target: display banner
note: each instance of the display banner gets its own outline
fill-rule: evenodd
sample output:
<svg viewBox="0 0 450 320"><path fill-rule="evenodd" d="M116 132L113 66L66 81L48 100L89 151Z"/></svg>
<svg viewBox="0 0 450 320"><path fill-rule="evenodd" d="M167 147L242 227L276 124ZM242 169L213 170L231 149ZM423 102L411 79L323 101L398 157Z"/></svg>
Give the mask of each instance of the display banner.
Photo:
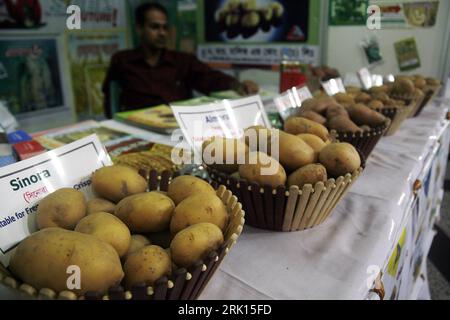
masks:
<svg viewBox="0 0 450 320"><path fill-rule="evenodd" d="M300 88L293 88L285 92L274 98L274 103L282 119L285 120L289 117L294 110L300 107L304 101L313 97L308 87L305 86Z"/></svg>
<svg viewBox="0 0 450 320"><path fill-rule="evenodd" d="M88 198L92 197L91 190L91 176L94 171L104 166L113 165L107 153L96 134L85 138L51 151L0 169L0 191L3 200L0 215L0 262L7 266L11 252L18 243L36 230L36 214L39 200L58 189L66 187L82 191Z"/></svg>
<svg viewBox="0 0 450 320"><path fill-rule="evenodd" d="M305 64L320 65L320 55L319 46L311 45L272 45L268 44L256 45L203 44L198 46L197 53L200 60L209 63L229 63L238 64L261 65L275 65L280 64L282 60L286 59L298 61Z"/></svg>
<svg viewBox="0 0 450 320"><path fill-rule="evenodd" d="M259 95L235 100L224 100L220 102L199 106L181 106L171 105L175 117L181 129L185 139L195 150L199 150L203 142L209 138L216 136L228 138L241 138L245 129L251 126L261 125L271 129L271 125L266 114L263 104Z"/></svg>

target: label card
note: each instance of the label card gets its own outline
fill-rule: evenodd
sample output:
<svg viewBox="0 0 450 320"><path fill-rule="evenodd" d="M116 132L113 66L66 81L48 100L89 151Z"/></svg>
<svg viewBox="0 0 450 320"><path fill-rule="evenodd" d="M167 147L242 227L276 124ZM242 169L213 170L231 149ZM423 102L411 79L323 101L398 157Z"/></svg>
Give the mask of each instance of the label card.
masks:
<svg viewBox="0 0 450 320"><path fill-rule="evenodd" d="M239 138L243 136L244 129L256 125L261 125L271 129L271 126L262 103L260 95L253 96L234 100L225 100L218 102L200 106L181 106L171 105L174 114L186 140L190 145L198 150L200 149L202 142L213 136L219 136L229 138Z"/></svg>
<svg viewBox="0 0 450 320"><path fill-rule="evenodd" d="M63 187L73 188L82 191L88 199L93 197L91 191L91 176L94 171L104 166L112 165L110 157L95 134L67 145L0 169L0 193L2 197L2 209L0 213L0 262L7 267L11 252L19 242L37 230L35 220L38 201L47 195Z"/></svg>
<svg viewBox="0 0 450 320"><path fill-rule="evenodd" d="M367 68L362 68L357 72L358 76L363 88L366 90L368 90L373 86L372 77L371 73L370 72Z"/></svg>
<svg viewBox="0 0 450 320"><path fill-rule="evenodd" d="M283 120L286 120L290 116L292 111L296 108L299 108L305 100L312 98L312 95L308 87L305 86L300 88L293 88L289 90L274 98L274 102L280 115Z"/></svg>
<svg viewBox="0 0 450 320"><path fill-rule="evenodd" d="M345 87L341 78L335 78L324 82L320 82L327 95L332 96L338 93L344 93L346 92Z"/></svg>

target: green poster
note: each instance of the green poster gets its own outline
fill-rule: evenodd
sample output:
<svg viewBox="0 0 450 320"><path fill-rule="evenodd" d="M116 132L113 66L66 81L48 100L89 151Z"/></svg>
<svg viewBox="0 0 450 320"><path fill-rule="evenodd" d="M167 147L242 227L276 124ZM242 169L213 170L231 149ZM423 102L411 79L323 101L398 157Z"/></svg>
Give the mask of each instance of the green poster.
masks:
<svg viewBox="0 0 450 320"><path fill-rule="evenodd" d="M365 25L367 20L367 16L368 0L330 0L329 7L329 24L334 26L343 25Z"/></svg>
<svg viewBox="0 0 450 320"><path fill-rule="evenodd" d="M197 5L196 0L180 0L178 4L178 14L177 18L178 22L177 45L177 49L184 52L195 54L197 45Z"/></svg>
<svg viewBox="0 0 450 320"><path fill-rule="evenodd" d="M416 43L415 38L410 38L394 43L395 51L400 71L406 71L418 68L422 65L421 64L420 59Z"/></svg>

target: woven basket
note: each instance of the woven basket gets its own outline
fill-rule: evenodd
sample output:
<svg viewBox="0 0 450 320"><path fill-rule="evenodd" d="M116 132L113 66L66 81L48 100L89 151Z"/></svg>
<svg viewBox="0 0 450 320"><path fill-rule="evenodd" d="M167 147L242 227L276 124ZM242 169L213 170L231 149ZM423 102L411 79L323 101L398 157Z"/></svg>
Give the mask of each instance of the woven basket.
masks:
<svg viewBox="0 0 450 320"><path fill-rule="evenodd" d="M391 120L388 118L385 124L381 126L373 128L369 131L360 132L358 133L344 132L333 130L330 133L333 138L340 142L346 142L352 144L355 148L359 149L366 159L368 158L378 142L381 138L386 132L390 126Z"/></svg>
<svg viewBox="0 0 450 320"><path fill-rule="evenodd" d="M401 107L394 108L390 108L374 109L381 113L386 117L392 120L385 133L385 136L390 136L395 134L401 126L403 122L407 119L413 107L414 107L415 101L410 101L408 105Z"/></svg>
<svg viewBox="0 0 450 320"><path fill-rule="evenodd" d="M413 116L414 117L415 117L419 116L423 109L429 102L433 101L439 92L441 88L441 85L437 85L433 86L429 85L425 87L425 95L423 100L421 104Z"/></svg>
<svg viewBox="0 0 450 320"><path fill-rule="evenodd" d="M223 184L236 195L242 204L246 214L246 224L257 228L275 231L287 232L305 230L322 224L330 215L340 200L346 193L362 172L365 165L365 157L360 153L362 164L360 168L351 174L339 177L336 179L329 179L325 182L319 182L314 185L306 185L301 189L297 186L286 187L281 185L275 189L268 185L262 186L256 183L249 183L243 179L237 179L210 167L206 167L212 181L218 184Z"/></svg>
<svg viewBox="0 0 450 320"><path fill-rule="evenodd" d="M221 185L217 190L217 194L226 206L230 215L229 223L224 233L224 243L217 251L211 252L204 261L199 261L188 269L182 268L175 270L170 278L164 277L155 282L155 286L148 286L144 284L135 286L130 290L125 290L122 286L111 288L106 295L95 292L89 292L81 297L70 291L56 292L50 289L45 288L38 290L27 284L22 283L10 275L7 270L0 268L0 285L2 284L29 294L32 297L42 299L91 300L192 300L197 299L225 256L236 242L243 229L244 221L244 213L241 205L236 198L225 186ZM156 190L167 191L168 187L172 178L172 174L166 170L159 176L156 171L149 172L149 190L152 191Z"/></svg>

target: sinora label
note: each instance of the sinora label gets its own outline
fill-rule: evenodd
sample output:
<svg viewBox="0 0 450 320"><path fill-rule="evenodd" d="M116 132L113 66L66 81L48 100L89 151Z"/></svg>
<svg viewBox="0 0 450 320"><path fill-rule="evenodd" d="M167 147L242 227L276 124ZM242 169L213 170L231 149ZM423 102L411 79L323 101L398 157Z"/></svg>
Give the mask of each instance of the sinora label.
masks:
<svg viewBox="0 0 450 320"><path fill-rule="evenodd" d="M51 151L0 169L0 193L2 197L2 209L0 213L0 261L3 265L8 266L10 254L18 243L36 230L35 217L39 202L42 198L60 188L72 188L82 191L89 199L91 195L91 176L94 171L104 166L113 164L96 134L85 138Z"/></svg>

